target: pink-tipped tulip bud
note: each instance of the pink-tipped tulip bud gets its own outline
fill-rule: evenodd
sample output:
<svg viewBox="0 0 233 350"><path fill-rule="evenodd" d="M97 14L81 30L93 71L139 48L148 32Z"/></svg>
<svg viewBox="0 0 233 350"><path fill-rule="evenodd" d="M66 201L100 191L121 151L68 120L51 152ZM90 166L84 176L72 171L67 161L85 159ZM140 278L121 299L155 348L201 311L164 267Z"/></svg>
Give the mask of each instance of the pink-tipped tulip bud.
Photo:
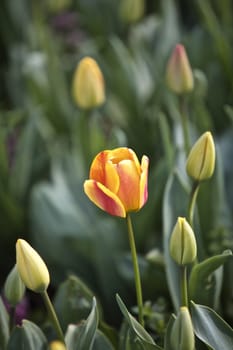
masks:
<svg viewBox="0 0 233 350"><path fill-rule="evenodd" d="M197 253L197 249L195 236L193 231L191 227L185 218L179 217L175 225L171 235L170 242L170 251L171 257L175 260L177 264L181 265L185 265L191 263L195 260Z"/></svg>
<svg viewBox="0 0 233 350"><path fill-rule="evenodd" d="M105 85L103 76L101 71L96 61L90 57L84 57L79 63L74 74L73 85L73 96L75 101L80 108L85 109L91 109L97 107L101 105L105 102Z"/></svg>
<svg viewBox="0 0 233 350"><path fill-rule="evenodd" d="M166 70L166 81L169 88L174 92L178 94L183 94L192 91L194 86L194 82L192 70L187 56L186 51L183 45L177 44L172 53L168 62Z"/></svg>
<svg viewBox="0 0 233 350"><path fill-rule="evenodd" d="M183 306L184 307L181 307L178 315L175 321L174 322L171 332L171 345L173 350L194 350L195 348L195 340L193 327L191 317L189 311L187 307Z"/></svg>
<svg viewBox="0 0 233 350"><path fill-rule="evenodd" d="M143 156L140 164L135 152L129 148L122 147L111 150L106 150L99 153L94 159L91 165L89 180L86 180L84 184L84 191L91 201L95 203L98 207L112 215L122 217L126 217L126 212L137 211L143 207L147 200L148 196L147 184L148 178L148 172L149 160L147 156Z"/></svg>
<svg viewBox="0 0 233 350"><path fill-rule="evenodd" d="M194 180L199 181L206 180L210 178L213 174L215 166L215 157L216 159L215 151L215 147L212 135L209 131L203 134L196 142L192 148L188 156L186 164L186 170L189 176L193 178Z"/></svg>
<svg viewBox="0 0 233 350"><path fill-rule="evenodd" d="M47 267L44 262L40 256L26 241L22 239L18 239L16 245L16 262L18 271L21 278L27 288L35 292L41 293L46 291L50 281L49 273Z"/></svg>
<svg viewBox="0 0 233 350"><path fill-rule="evenodd" d="M16 264L12 269L8 275L4 285L4 294L6 298L10 305L14 307L23 299L25 292L25 286L18 272Z"/></svg>

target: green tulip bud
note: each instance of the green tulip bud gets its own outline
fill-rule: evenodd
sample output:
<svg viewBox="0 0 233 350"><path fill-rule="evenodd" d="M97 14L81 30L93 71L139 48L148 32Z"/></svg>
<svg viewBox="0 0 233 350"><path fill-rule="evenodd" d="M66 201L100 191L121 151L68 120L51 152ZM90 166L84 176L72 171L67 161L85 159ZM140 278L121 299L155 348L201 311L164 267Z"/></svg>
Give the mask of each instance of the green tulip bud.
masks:
<svg viewBox="0 0 233 350"><path fill-rule="evenodd" d="M44 262L40 256L26 241L22 239L18 239L16 245L16 260L17 268L21 278L24 283L26 287L35 292L41 293L46 291L50 281L49 273L47 267Z"/></svg>
<svg viewBox="0 0 233 350"><path fill-rule="evenodd" d="M196 142L192 148L188 156L186 164L186 170L189 176L198 181L206 180L211 177L214 171L215 163L215 147L212 135L209 131L203 134Z"/></svg>
<svg viewBox="0 0 233 350"><path fill-rule="evenodd" d="M16 264L12 269L8 275L4 285L4 294L9 304L15 307L22 299L24 295L25 291L25 286L22 280L19 275Z"/></svg>
<svg viewBox="0 0 233 350"><path fill-rule="evenodd" d="M172 349L175 350L194 350L195 346L195 340L192 322L191 317L189 311L187 307L183 306L184 307L181 307L178 315L175 321L174 322L171 332L171 341Z"/></svg>
<svg viewBox="0 0 233 350"><path fill-rule="evenodd" d="M194 84L193 74L184 46L178 43L174 49L171 55L167 65L166 72L166 81L169 88L174 92L178 94L181 94L189 92L193 90Z"/></svg>
<svg viewBox="0 0 233 350"><path fill-rule="evenodd" d="M193 231L191 227L185 218L179 217L174 227L170 240L170 253L172 258L180 265L185 265L191 263L195 260L197 253L197 249L195 236Z"/></svg>

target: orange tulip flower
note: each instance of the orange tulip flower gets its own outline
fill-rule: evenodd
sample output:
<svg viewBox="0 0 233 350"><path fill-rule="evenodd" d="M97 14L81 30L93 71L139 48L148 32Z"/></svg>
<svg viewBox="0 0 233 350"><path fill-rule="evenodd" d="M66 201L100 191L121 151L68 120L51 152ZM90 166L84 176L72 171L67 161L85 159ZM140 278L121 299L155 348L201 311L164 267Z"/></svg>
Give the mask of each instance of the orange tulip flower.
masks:
<svg viewBox="0 0 233 350"><path fill-rule="evenodd" d="M127 212L139 210L146 203L148 196L147 184L149 160L147 156L143 156L140 164L136 155L133 150L125 147L123 147L110 150L106 150L99 153L94 159L91 165L90 172L90 179L85 181L84 186L84 190L89 199L93 202L100 208L112 215L122 217L126 217Z"/></svg>

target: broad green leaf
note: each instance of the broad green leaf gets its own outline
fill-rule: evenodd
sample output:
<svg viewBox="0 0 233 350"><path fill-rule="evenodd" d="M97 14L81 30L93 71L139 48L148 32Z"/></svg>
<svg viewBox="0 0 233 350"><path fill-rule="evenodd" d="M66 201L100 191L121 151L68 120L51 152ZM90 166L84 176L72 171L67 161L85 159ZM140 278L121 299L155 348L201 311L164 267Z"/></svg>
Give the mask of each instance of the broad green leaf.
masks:
<svg viewBox="0 0 233 350"><path fill-rule="evenodd" d="M131 328L133 332L133 334L137 336L138 340L137 341L143 345L142 349L148 350L153 349L161 349L160 347L156 345L153 339L149 334L139 323L128 311L125 305L119 296L120 295L116 295L116 298L119 306L127 322Z"/></svg>
<svg viewBox="0 0 233 350"><path fill-rule="evenodd" d="M164 341L164 350L173 350L172 345L170 340L171 332L176 316L172 314L167 325Z"/></svg>
<svg viewBox="0 0 233 350"><path fill-rule="evenodd" d="M77 323L87 318L89 314L92 307L93 293L85 284L81 279L74 275L70 275L67 280L62 283L59 287L54 299L54 305L63 330L66 330L68 324Z"/></svg>
<svg viewBox="0 0 233 350"><path fill-rule="evenodd" d="M180 271L179 267L170 256L169 246L171 233L176 222L178 216L185 216L187 205L187 195L181 183L177 173L171 174L167 182L164 195L163 210L163 235L164 255L165 259L166 273L168 284L174 307L178 310L180 303Z"/></svg>
<svg viewBox="0 0 233 350"><path fill-rule="evenodd" d="M47 342L46 337L38 326L32 322L27 320L23 320L22 326L16 326L13 331L10 338L8 343L7 350L36 350L34 349L41 350L46 350L48 345Z"/></svg>
<svg viewBox="0 0 233 350"><path fill-rule="evenodd" d="M196 264L192 269L190 276L189 283L189 292L190 298L196 302L208 303L208 299L209 293L207 284L207 280L210 275L223 264L232 256L232 252L228 250L222 253L224 254L214 256L205 260L200 263ZM206 285L206 290L205 288Z"/></svg>
<svg viewBox="0 0 233 350"><path fill-rule="evenodd" d="M233 330L215 311L208 307L201 305L196 304L192 301L191 307L191 311L193 324L195 333L197 337L214 350L233 350Z"/></svg>
<svg viewBox="0 0 233 350"><path fill-rule="evenodd" d="M119 234L120 229L118 225L119 221L115 218L109 216L102 212L90 202L83 190L83 182L86 176L82 171L82 163L79 156L76 152L69 154L64 150L63 154L57 158L52 163L52 167L51 182L44 182L34 186L32 193L30 211L32 223L32 238L34 248L40 251L46 261L51 267L51 273L55 282L58 283L64 277L64 271L69 271L80 276L90 288L94 291L96 295L101 295L108 310L108 314L115 320L114 312L118 309L116 303L112 303L112 296L118 288L119 284L119 275L117 269L117 259L120 253L127 242L127 239L124 234ZM121 287L126 293L126 288L122 283ZM106 270L106 266L112 267ZM123 230L126 230L124 223Z"/></svg>
<svg viewBox="0 0 233 350"><path fill-rule="evenodd" d="M146 349L151 350L155 349L153 344L146 343L148 344L143 343L143 341L136 335L134 331L129 324L125 321L122 326L120 331L119 340L119 347L117 348L124 350L142 350Z"/></svg>
<svg viewBox="0 0 233 350"><path fill-rule="evenodd" d="M95 350L114 350L114 348L113 346L106 336L101 331L97 330L95 337L93 348Z"/></svg>
<svg viewBox="0 0 233 350"><path fill-rule="evenodd" d="M0 298L0 349L5 349L9 336L9 318L8 314L4 305L1 296Z"/></svg>
<svg viewBox="0 0 233 350"><path fill-rule="evenodd" d="M69 325L65 338L66 344L69 350L84 350L88 349L91 350L93 347L95 336L97 330L98 322L98 313L97 309L96 300L97 299L93 298L93 304L92 309L86 321L84 321L78 325L77 326L73 325Z"/></svg>
<svg viewBox="0 0 233 350"><path fill-rule="evenodd" d="M113 327L106 323L102 320L100 320L99 327L100 331L106 336L113 346L115 348L119 347L118 346L118 341L119 336L118 329L113 328Z"/></svg>

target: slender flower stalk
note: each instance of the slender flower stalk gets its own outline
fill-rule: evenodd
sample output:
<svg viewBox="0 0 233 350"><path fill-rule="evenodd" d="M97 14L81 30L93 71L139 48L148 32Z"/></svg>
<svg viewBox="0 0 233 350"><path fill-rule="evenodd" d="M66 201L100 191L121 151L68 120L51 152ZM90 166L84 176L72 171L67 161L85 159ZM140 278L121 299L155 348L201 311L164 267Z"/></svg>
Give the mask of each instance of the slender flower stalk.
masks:
<svg viewBox="0 0 233 350"><path fill-rule="evenodd" d="M188 221L191 227L193 227L193 223L194 217L195 208L198 192L200 187L200 183L199 181L195 181L193 184L192 190L191 190L189 202L188 207Z"/></svg>
<svg viewBox="0 0 233 350"><path fill-rule="evenodd" d="M185 306L188 307L188 295L187 278L187 266L185 265L186 266L181 266L181 306Z"/></svg>
<svg viewBox="0 0 233 350"><path fill-rule="evenodd" d="M187 104L187 100L185 95L181 95L180 97L179 95L179 106L181 123L183 135L183 139L184 145L185 154L188 155L190 148L190 144L189 125L188 120L189 120Z"/></svg>
<svg viewBox="0 0 233 350"><path fill-rule="evenodd" d="M51 322L52 322L58 336L58 338L61 342L65 343L64 338L63 332L58 319L56 313L49 297L47 291L45 291L41 293L41 295L43 299L47 309Z"/></svg>
<svg viewBox="0 0 233 350"><path fill-rule="evenodd" d="M128 229L129 241L131 252L132 259L133 263L134 273L136 292L138 309L139 311L139 322L143 327L144 325L143 312L143 301L142 294L141 281L139 268L137 256L136 248L133 230L131 218L128 212L126 217Z"/></svg>
<svg viewBox="0 0 233 350"><path fill-rule="evenodd" d="M79 143L79 147L81 148L83 156L84 159L83 160L86 167L88 161L89 160L91 151L90 150L90 127L89 123L90 121L91 111L85 109L81 111L78 127Z"/></svg>

